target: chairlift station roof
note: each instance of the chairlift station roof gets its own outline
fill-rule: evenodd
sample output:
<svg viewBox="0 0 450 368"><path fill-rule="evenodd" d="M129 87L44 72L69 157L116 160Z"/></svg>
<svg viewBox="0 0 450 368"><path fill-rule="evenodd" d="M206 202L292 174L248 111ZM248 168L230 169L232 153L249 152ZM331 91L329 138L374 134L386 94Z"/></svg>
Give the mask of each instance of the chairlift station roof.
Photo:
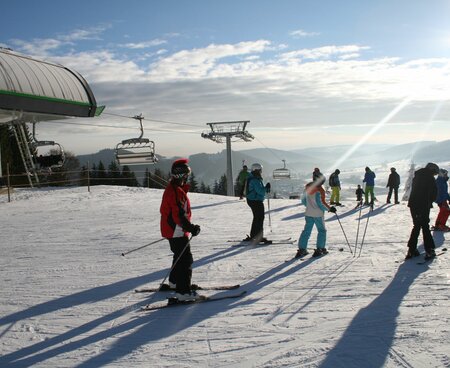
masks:
<svg viewBox="0 0 450 368"><path fill-rule="evenodd" d="M92 117L102 113L104 106L98 107L94 96L86 80L78 73L64 66L44 61L40 61L32 58L14 53L7 49L0 48L0 123L8 123L16 120L23 121L60 119L66 117Z"/></svg>

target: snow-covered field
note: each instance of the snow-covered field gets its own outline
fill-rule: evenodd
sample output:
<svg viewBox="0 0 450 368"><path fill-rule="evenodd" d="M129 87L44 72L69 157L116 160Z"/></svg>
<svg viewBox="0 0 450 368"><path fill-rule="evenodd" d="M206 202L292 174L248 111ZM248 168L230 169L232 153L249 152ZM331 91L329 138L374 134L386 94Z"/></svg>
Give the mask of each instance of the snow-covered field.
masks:
<svg viewBox="0 0 450 368"><path fill-rule="evenodd" d="M326 213L330 255L317 259L285 262L296 253L296 244L282 244L258 247L234 247L227 239L242 239L250 230L251 212L244 202L234 198L192 193L193 222L201 225L202 233L191 242L194 258L193 282L203 285L238 284L248 293L242 298L164 309L146 313L138 311L140 305L164 300L167 294L137 294L133 289L144 286L157 286L166 276L172 255L165 240L123 257L121 253L159 239L159 207L162 191L153 189L98 186L87 192L87 188L16 190L8 204L6 195L0 196L1 215L0 230L0 296L0 367L346 367L450 367L449 280L449 256L445 254L424 265L417 265L417 259L403 263L411 222L407 205L385 205L381 195L368 222L368 208L363 209L358 223L359 211L354 209L354 196L343 198L344 207L338 209L339 218L350 242L354 246L359 222L359 240L367 227L361 257L352 257L336 216ZM273 199L265 223L266 235L270 238L298 237L304 225L303 208L297 200ZM437 251L447 247L449 234L434 233ZM316 235L314 231L309 245L312 252ZM436 206L431 214L433 223L437 213Z"/></svg>

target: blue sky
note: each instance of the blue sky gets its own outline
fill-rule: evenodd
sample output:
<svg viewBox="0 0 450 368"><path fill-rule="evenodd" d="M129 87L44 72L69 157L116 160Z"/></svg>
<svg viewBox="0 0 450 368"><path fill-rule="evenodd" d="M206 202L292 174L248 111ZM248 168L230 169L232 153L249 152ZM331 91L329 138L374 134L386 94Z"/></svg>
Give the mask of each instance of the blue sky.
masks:
<svg viewBox="0 0 450 368"><path fill-rule="evenodd" d="M137 121L115 115L131 116L141 113L145 116L145 136L155 141L158 153L167 156L219 151L225 147L201 138L200 133L208 128L205 123L217 121L250 120L247 130L258 138L252 143L233 143L236 150L265 146L282 149L290 149L325 145L379 143L403 143L421 140L444 140L450 138L450 21L450 0L405 1L401 0L353 1L244 1L166 1L109 0L47 1L3 0L0 45L34 57L60 63L81 73L89 82L99 103L108 106L103 116L94 120L67 120L59 124L42 122L39 126L39 139L56 139L67 149L77 154L88 153L115 146L120 140L138 135Z"/></svg>

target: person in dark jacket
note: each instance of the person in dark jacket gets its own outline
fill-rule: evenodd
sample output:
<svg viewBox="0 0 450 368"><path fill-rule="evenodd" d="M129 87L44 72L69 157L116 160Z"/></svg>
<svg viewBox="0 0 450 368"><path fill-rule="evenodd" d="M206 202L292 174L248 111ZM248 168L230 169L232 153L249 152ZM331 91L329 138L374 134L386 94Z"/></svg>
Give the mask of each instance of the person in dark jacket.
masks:
<svg viewBox="0 0 450 368"><path fill-rule="evenodd" d="M448 171L444 169L440 169L436 182L438 192L437 197L435 201L438 205L440 210L435 222L434 230L441 231L450 231L450 228L446 224L447 221L450 214L450 210L449 206L450 196L448 192L448 186L447 182L449 178L448 177Z"/></svg>
<svg viewBox="0 0 450 368"><path fill-rule="evenodd" d="M405 260L420 255L417 249L418 237L422 229L425 252L426 252L425 259L429 259L435 256L435 244L429 227L430 217L430 209L437 196L437 188L434 177L439 174L439 167L434 163L428 163L425 167L416 171L412 183L411 191L408 203L413 223L413 228L408 243L408 251Z"/></svg>
<svg viewBox="0 0 450 368"><path fill-rule="evenodd" d="M242 241L249 241L253 243L261 243L270 244L272 242L263 236L263 228L265 215L264 202L266 194L270 192L271 185L268 183L264 186L262 175L262 165L255 163L251 166L251 172L247 178L246 187L246 192L247 204L252 209L253 219L249 236Z"/></svg>
<svg viewBox="0 0 450 368"><path fill-rule="evenodd" d="M248 170L248 169L247 165L243 165L243 167L241 171L240 171L238 175L239 191L239 198L242 199L244 198L245 192L245 184L248 177L250 173Z"/></svg>
<svg viewBox="0 0 450 368"><path fill-rule="evenodd" d="M315 168L312 174L312 181L317 185L322 185L326 180L325 176L322 174L319 168Z"/></svg>
<svg viewBox="0 0 450 368"><path fill-rule="evenodd" d="M365 168L365 173L363 181L364 184L365 182L365 200L364 204L366 205L373 204L376 198L374 193L375 179L376 176L374 172L368 167ZM370 193L370 203L368 199Z"/></svg>
<svg viewBox="0 0 450 368"><path fill-rule="evenodd" d="M394 194L395 204L399 204L398 197L398 190L400 183L400 177L395 168L393 167L389 170L391 170L391 174L389 176L388 181L386 187L390 189L389 190L386 203L391 203L391 199L392 193L394 190Z"/></svg>
<svg viewBox="0 0 450 368"><path fill-rule="evenodd" d="M330 175L329 179L329 183L331 190L330 204L339 206L342 204L339 202L340 198L340 194L341 186L339 177L340 171L341 170L337 169Z"/></svg>
<svg viewBox="0 0 450 368"><path fill-rule="evenodd" d="M169 285L176 290L175 297L181 301L190 301L196 299L196 293L191 290L191 283L193 258L190 247L189 232L193 236L197 236L200 232L200 226L191 223L191 210L190 203L187 193L190 187L186 183L191 171L188 165L188 159L179 159L172 164L171 173L171 178L163 194L162 200L160 208L161 218L160 225L162 238L163 237L168 239L173 256L172 269L169 276Z"/></svg>

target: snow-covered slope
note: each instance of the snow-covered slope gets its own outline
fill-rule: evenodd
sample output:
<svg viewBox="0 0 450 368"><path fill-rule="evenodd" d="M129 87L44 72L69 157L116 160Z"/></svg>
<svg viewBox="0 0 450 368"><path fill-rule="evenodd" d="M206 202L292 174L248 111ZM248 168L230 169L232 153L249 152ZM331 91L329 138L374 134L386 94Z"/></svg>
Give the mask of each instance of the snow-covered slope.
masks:
<svg viewBox="0 0 450 368"><path fill-rule="evenodd" d="M240 283L247 294L241 298L159 310L146 313L137 311L140 305L164 300L167 295L162 293L149 295L133 293L135 288L148 285L157 286L166 275L171 261L171 254L166 240L122 257L121 253L159 239L159 207L162 191L139 188L100 186L88 193L86 188L39 190L16 190L9 204L5 195L1 196L0 247L0 367L247 367L450 367L449 286L449 257L445 254L424 265L418 265L416 260L403 263L411 222L407 205L384 205L381 196L369 218L367 208L362 210L360 222L353 196L342 199L345 206L338 209L339 223L334 215L326 214L330 254L322 258L285 262L295 254L296 245L282 244L260 247L234 247L226 240L243 238L250 229L251 212L244 202L234 198L199 194L190 194L194 222L201 225L202 233L191 242L194 258L193 282L203 285ZM270 200L270 217L266 215L265 230L269 238L297 237L304 226L303 207L295 200ZM341 224L353 249L358 228L360 242L366 230L361 257L352 257L342 231ZM434 233L438 251L447 246L448 234ZM438 210L434 208L431 215L433 222ZM314 249L315 231L309 248Z"/></svg>

